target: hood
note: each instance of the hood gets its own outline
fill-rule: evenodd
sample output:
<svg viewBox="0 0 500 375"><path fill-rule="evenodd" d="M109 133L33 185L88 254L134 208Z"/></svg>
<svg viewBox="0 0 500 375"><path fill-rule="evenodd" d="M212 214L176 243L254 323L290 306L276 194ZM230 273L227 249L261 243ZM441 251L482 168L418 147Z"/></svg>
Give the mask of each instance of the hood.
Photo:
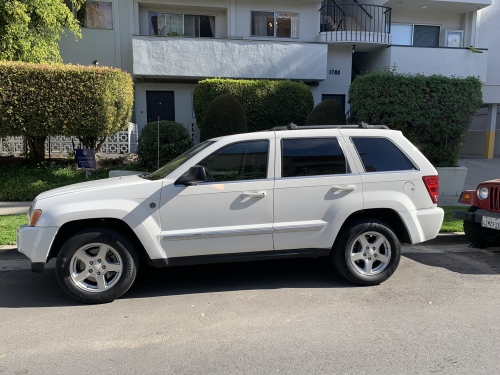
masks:
<svg viewBox="0 0 500 375"><path fill-rule="evenodd" d="M143 179L135 175L130 176L123 176L119 177L96 180L66 186L46 191L40 194L36 198L36 200L41 200L52 197L62 195L76 193L85 191L94 190L106 189L124 186L129 185L133 185L138 183L151 182L148 180Z"/></svg>

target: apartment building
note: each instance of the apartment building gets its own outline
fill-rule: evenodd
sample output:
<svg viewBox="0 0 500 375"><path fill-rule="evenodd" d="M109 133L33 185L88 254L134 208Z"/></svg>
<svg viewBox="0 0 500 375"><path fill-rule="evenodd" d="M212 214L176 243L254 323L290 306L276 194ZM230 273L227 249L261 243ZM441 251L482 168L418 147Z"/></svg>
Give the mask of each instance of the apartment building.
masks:
<svg viewBox="0 0 500 375"><path fill-rule="evenodd" d="M95 59L102 65L118 67L132 73L135 83L134 122L141 126L158 119L175 120L190 128L196 124L192 102L192 95L198 81L210 77L257 79L287 79L304 82L309 85L316 104L325 99L337 99L348 112L348 88L356 74L386 67L395 69L399 72L464 76L478 76L484 84L490 76L500 79L488 71L490 60L488 47L494 40L478 36L478 11L491 5L491 0L361 0L357 1L309 0L141 0L89 1L82 17L84 37L76 42L73 36L64 36L60 43L63 62L90 65ZM481 53L474 53L468 46L475 46Z"/></svg>

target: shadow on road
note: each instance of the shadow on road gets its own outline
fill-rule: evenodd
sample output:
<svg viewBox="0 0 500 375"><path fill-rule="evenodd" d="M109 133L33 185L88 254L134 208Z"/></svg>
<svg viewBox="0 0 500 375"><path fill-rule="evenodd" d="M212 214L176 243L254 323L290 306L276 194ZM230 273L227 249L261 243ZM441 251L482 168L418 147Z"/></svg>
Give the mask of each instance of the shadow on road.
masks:
<svg viewBox="0 0 500 375"><path fill-rule="evenodd" d="M274 260L252 262L218 264L164 268L158 269L141 264L138 274L133 286L122 298L144 298L177 295L247 290L290 288L351 288L356 286L344 280L336 271L328 258L300 259ZM35 274L28 270L14 270L0 273L0 308L54 307L63 306L74 306L79 304L63 292L57 283L53 269L49 269L42 274Z"/></svg>
<svg viewBox="0 0 500 375"><path fill-rule="evenodd" d="M500 247L493 247L484 249L472 248L468 247L468 244L462 243L461 244L443 245L421 245L404 247L402 254L403 256L428 266L443 268L453 272L464 274L493 275L500 274Z"/></svg>

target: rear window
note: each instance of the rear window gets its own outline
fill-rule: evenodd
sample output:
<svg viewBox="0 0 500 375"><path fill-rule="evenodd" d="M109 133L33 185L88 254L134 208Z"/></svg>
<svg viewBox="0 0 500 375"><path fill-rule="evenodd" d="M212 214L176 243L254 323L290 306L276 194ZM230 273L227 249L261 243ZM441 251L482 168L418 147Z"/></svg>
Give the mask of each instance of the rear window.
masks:
<svg viewBox="0 0 500 375"><path fill-rule="evenodd" d="M342 150L336 138L294 138L292 139L282 139L282 177L317 176L321 175L346 174L346 161Z"/></svg>
<svg viewBox="0 0 500 375"><path fill-rule="evenodd" d="M415 170L417 169L405 154L392 142L388 139L384 138L366 137L352 137L351 139L363 163L366 172L375 172L398 171Z"/></svg>

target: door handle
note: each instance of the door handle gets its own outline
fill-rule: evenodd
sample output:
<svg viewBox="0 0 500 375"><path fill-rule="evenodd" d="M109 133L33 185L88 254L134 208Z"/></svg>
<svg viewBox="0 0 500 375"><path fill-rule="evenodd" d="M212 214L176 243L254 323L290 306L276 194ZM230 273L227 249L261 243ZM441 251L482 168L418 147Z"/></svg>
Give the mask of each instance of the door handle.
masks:
<svg viewBox="0 0 500 375"><path fill-rule="evenodd" d="M243 192L241 195L242 198L263 198L266 196L266 192Z"/></svg>
<svg viewBox="0 0 500 375"><path fill-rule="evenodd" d="M357 188L353 185L350 185L346 186L332 186L331 190L334 192L341 191L353 191Z"/></svg>

